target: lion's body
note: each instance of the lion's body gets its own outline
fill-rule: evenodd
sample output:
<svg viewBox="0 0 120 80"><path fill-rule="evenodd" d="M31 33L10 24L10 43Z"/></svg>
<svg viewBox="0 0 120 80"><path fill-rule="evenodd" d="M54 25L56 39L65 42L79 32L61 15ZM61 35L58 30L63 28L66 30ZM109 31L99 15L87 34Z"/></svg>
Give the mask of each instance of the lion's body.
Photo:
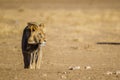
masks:
<svg viewBox="0 0 120 80"><path fill-rule="evenodd" d="M40 25L38 25L34 23L28 23L28 26L24 29L23 33L22 42L22 49L24 60L24 68L32 68L30 69L38 68L39 70L41 61L42 55L42 49L40 48L42 48L41 44L45 42L46 42L45 33L42 26Z"/></svg>

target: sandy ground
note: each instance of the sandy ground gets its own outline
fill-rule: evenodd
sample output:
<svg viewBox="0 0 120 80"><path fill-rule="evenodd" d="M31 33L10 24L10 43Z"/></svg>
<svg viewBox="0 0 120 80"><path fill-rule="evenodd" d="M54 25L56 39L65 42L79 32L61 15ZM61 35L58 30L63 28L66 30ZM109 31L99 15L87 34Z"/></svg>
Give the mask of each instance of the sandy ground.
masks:
<svg viewBox="0 0 120 80"><path fill-rule="evenodd" d="M92 9L42 9L33 9L29 8L19 7L20 8L12 9L6 9L4 8L0 9L0 64L0 80L120 80L120 33L119 35L120 29L120 10L118 9L104 9L104 10L96 8ZM22 32L28 21L35 21L45 23L45 24L47 31L47 43L46 47L43 48L43 54L42 65L40 70L27 70L23 69L23 59L21 49L21 44ZM79 69L73 70L69 70L69 67L73 67L74 69L74 65L75 67L77 66L81 68Z"/></svg>

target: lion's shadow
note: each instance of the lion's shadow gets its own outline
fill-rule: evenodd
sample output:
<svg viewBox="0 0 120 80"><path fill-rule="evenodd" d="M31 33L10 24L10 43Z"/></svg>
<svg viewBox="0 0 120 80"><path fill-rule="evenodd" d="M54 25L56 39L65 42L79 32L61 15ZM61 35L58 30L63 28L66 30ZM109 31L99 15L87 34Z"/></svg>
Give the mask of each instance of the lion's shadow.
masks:
<svg viewBox="0 0 120 80"><path fill-rule="evenodd" d="M120 45L120 42L98 42L95 44L102 45Z"/></svg>

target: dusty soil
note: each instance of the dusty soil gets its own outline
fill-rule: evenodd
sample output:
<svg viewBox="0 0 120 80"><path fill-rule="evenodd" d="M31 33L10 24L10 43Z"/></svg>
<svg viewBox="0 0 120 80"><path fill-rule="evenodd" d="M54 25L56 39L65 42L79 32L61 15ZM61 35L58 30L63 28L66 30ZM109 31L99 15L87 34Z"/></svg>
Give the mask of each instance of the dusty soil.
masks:
<svg viewBox="0 0 120 80"><path fill-rule="evenodd" d="M120 10L118 9L104 9L104 10L96 8L92 9L42 9L34 9L22 7L11 9L0 8L0 16L0 70L0 80L120 80L120 25ZM23 69L23 59L21 49L21 44L22 32L28 21L35 21L45 23L47 31L47 44L43 49L43 56L41 68L40 70L31 70ZM69 69L72 65L72 67L76 66L80 66L80 69L74 70L69 70ZM85 69L86 66L92 67L89 69Z"/></svg>

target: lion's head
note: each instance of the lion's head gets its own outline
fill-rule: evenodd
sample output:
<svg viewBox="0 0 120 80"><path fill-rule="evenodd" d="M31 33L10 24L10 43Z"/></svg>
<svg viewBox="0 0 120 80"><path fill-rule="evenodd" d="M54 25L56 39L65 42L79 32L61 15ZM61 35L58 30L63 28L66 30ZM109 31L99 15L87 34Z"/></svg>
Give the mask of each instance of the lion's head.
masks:
<svg viewBox="0 0 120 80"><path fill-rule="evenodd" d="M27 26L28 31L29 29L30 34L28 38L28 44L41 44L46 42L45 31L45 27L43 23L39 24L38 24L34 22L29 22Z"/></svg>

